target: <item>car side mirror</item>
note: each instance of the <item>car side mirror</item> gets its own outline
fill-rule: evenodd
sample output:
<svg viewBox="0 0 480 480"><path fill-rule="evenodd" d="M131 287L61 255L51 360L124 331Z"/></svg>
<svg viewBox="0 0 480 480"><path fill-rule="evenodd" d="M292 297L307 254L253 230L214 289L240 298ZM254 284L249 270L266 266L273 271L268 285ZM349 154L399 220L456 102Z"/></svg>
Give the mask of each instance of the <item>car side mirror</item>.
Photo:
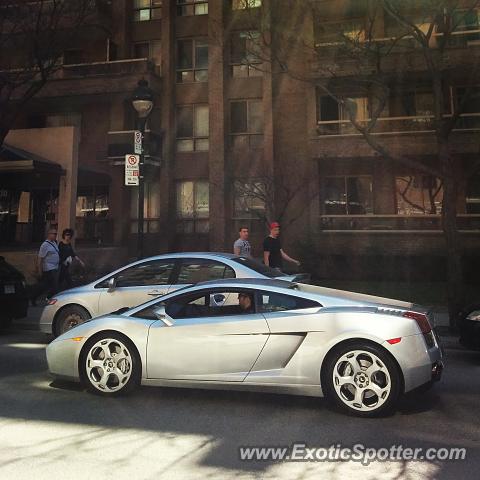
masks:
<svg viewBox="0 0 480 480"><path fill-rule="evenodd" d="M162 321L166 326L173 326L172 318L168 316L165 310L165 305L160 305L162 306L157 306L153 311L154 314L157 319Z"/></svg>
<svg viewBox="0 0 480 480"><path fill-rule="evenodd" d="M107 284L108 286L108 292L111 292L115 290L116 286L116 279L117 278L113 277L109 279Z"/></svg>

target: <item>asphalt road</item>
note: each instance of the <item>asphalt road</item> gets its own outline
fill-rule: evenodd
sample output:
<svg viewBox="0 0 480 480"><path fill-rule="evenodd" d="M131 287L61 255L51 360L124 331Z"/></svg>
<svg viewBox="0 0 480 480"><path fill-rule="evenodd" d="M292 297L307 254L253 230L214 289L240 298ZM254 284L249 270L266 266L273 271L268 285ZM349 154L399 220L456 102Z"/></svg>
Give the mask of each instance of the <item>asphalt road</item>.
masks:
<svg viewBox="0 0 480 480"><path fill-rule="evenodd" d="M38 332L18 330L0 337L0 478L5 479L116 479L279 478L291 479L350 478L358 474L363 479L445 479L479 479L480 463L480 354L456 349L447 350L447 367L442 382L431 392L404 397L395 416L378 419L358 419L332 411L322 399L261 394L155 388L141 388L126 398L103 398L85 392L78 385L53 383L47 372L45 353L46 337ZM464 461L375 461L366 466L350 461L323 462L317 461L298 462L286 461L242 462L239 458L239 446L289 446L296 442L304 443L310 448L339 444L346 448L360 443L369 448L401 445L405 448L439 448L464 447L468 450Z"/></svg>

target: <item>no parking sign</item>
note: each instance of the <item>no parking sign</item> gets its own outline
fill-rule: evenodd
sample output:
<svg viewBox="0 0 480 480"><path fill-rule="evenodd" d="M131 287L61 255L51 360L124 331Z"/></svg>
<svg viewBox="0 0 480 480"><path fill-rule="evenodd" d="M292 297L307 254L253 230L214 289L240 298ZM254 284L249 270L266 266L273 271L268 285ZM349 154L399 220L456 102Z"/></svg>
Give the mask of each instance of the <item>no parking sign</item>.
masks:
<svg viewBox="0 0 480 480"><path fill-rule="evenodd" d="M140 160L139 155L129 154L125 156L125 186L139 186Z"/></svg>

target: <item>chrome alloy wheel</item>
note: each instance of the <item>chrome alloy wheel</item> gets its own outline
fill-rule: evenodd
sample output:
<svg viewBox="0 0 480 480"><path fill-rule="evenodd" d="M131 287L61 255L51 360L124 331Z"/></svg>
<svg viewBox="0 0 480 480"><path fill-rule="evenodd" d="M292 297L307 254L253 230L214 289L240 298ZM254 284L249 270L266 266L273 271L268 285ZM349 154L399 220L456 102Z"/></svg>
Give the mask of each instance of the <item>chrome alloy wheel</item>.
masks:
<svg viewBox="0 0 480 480"><path fill-rule="evenodd" d="M101 392L109 393L119 391L126 385L132 374L132 358L128 348L120 340L111 338L104 338L95 343L88 352L85 362L85 370L91 385Z"/></svg>
<svg viewBox="0 0 480 480"><path fill-rule="evenodd" d="M392 388L391 380L389 370L381 359L373 353L363 350L353 350L346 353L339 358L335 364L333 371L333 386L338 396L343 403L352 409L365 412L376 410L382 406L388 398Z"/></svg>

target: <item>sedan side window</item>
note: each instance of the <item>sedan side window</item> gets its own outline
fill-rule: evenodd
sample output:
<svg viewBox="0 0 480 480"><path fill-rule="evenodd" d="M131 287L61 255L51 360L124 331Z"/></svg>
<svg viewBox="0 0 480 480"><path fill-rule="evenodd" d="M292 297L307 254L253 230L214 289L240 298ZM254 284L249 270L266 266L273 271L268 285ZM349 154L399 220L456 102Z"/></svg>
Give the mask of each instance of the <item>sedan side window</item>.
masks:
<svg viewBox="0 0 480 480"><path fill-rule="evenodd" d="M130 267L117 274L116 279L117 279L116 283L117 287L147 286L156 285L165 285L170 284L170 276L173 270L174 264L173 262L160 261L156 261L144 262L144 263Z"/></svg>
<svg viewBox="0 0 480 480"><path fill-rule="evenodd" d="M311 308L318 308L322 306L319 303L312 300L294 296L277 293L275 292L262 291L257 293L258 297L257 298L258 311L261 313L266 313L279 311L292 310Z"/></svg>
<svg viewBox="0 0 480 480"><path fill-rule="evenodd" d="M199 259L197 260L187 260L181 263L180 269L177 281L178 284L193 284L210 280L216 280L226 278L235 278L235 271L227 265L219 262Z"/></svg>

